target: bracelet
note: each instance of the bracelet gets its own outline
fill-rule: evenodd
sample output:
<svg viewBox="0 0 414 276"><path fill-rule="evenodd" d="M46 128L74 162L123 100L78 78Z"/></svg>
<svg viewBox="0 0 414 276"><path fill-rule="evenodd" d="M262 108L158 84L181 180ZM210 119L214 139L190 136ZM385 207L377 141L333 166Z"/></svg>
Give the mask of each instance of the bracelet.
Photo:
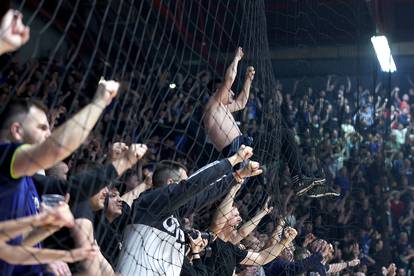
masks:
<svg viewBox="0 0 414 276"><path fill-rule="evenodd" d="M243 178L239 175L237 171L235 171L234 174L235 177L234 177L237 182L240 183L243 181Z"/></svg>

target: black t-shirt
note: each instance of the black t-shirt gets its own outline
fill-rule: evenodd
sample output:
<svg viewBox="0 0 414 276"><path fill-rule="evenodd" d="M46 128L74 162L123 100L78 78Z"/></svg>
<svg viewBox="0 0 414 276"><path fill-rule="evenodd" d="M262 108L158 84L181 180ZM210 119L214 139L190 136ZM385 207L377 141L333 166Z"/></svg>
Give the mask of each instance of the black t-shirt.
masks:
<svg viewBox="0 0 414 276"><path fill-rule="evenodd" d="M125 227L129 224L130 220L130 208L127 203L123 202L122 205L122 214L119 216L111 223L108 221L103 213L98 214L98 217L95 221L95 237L102 253L112 266L115 267L122 247L123 238L123 234Z"/></svg>
<svg viewBox="0 0 414 276"><path fill-rule="evenodd" d="M47 238L43 243L47 248L69 250L75 248L75 244L74 240L71 235L69 228L64 227L52 235ZM76 220L81 218L90 220L93 225L95 216L88 201L86 200L84 201L76 202L71 206L71 210ZM84 272L80 262L79 262L69 264L70 269L72 273Z"/></svg>
<svg viewBox="0 0 414 276"><path fill-rule="evenodd" d="M75 218L78 219L87 219L89 220L94 224L95 215L92 209L88 200L84 200L86 201L75 202L71 207L71 209Z"/></svg>
<svg viewBox="0 0 414 276"><path fill-rule="evenodd" d="M240 262L246 258L248 252L246 250L242 250L238 247L229 242L225 242L218 238L210 245L212 250L211 257L205 257L204 263L209 271L209 275L232 276L234 271L236 267Z"/></svg>

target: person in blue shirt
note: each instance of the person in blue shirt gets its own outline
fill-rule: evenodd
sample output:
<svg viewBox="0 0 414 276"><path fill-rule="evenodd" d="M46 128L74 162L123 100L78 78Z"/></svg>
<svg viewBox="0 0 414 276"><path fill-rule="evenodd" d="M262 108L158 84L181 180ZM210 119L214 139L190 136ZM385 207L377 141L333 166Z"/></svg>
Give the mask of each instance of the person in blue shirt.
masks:
<svg viewBox="0 0 414 276"><path fill-rule="evenodd" d="M70 155L86 138L99 117L103 109L112 99L116 95L119 85L114 82L103 82L99 85L94 102L88 105L54 132L50 133L46 110L40 103L32 100L11 100L0 115L0 221L19 218L37 214L40 200L31 176L38 171L48 168ZM0 270L6 275L21 274L28 269L32 271L41 271L40 267L29 267L23 268L0 261ZM22 243L24 237L20 236L9 241L9 244L16 245ZM84 122L84 124L77 123Z"/></svg>
<svg viewBox="0 0 414 276"><path fill-rule="evenodd" d="M102 81L99 86L93 103L88 105L54 132L50 133L46 110L40 103L33 100L19 99L11 100L0 115L0 221L19 218L37 214L40 200L31 176L40 170L47 169L68 156L82 144L99 117L103 109L112 99L116 95L119 85L114 82L108 82ZM20 268L11 266L0 260L0 270L7 273L2 275L12 275L13 270L21 273ZM21 236L9 241L10 244L19 244L24 240ZM37 268L26 268L32 271ZM84 124L77 123L84 122Z"/></svg>
<svg viewBox="0 0 414 276"><path fill-rule="evenodd" d="M51 167L66 158L84 142L103 111L117 94L119 87L119 82L101 80L93 100L64 124L51 133L47 117L47 111L42 104L36 101L27 99L15 99L8 102L0 115L0 221L10 220L37 214L39 207L40 200L31 176L37 172ZM14 10L7 10L0 22L0 54L13 51L28 41L30 29L22 24L22 14ZM12 265L0 259L0 270L3 275L21 275L29 272L33 275L40 272L44 269L39 266L26 266ZM11 245L18 245L24 243L23 237L19 236L7 242Z"/></svg>

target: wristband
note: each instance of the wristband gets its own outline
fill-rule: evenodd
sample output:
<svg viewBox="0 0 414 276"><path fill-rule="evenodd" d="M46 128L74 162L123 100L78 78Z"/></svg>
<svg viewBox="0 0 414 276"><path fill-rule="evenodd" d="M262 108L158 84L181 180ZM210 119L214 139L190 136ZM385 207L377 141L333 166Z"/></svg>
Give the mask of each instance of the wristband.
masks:
<svg viewBox="0 0 414 276"><path fill-rule="evenodd" d="M239 175L237 171L234 172L234 177L236 181L236 182L241 183L243 182L243 178Z"/></svg>

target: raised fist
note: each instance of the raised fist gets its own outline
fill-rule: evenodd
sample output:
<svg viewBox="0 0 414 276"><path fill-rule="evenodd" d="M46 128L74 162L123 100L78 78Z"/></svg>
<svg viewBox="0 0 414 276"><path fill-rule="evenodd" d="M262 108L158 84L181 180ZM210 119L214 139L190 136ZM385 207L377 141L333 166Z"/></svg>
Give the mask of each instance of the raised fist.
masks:
<svg viewBox="0 0 414 276"><path fill-rule="evenodd" d="M285 228L284 232L284 236L287 241L288 242L292 242L295 238L297 236L297 232L294 228L290 227L286 227L288 228Z"/></svg>
<svg viewBox="0 0 414 276"><path fill-rule="evenodd" d="M240 60L243 58L244 54L244 53L241 47L238 47L235 54L235 59Z"/></svg>
<svg viewBox="0 0 414 276"><path fill-rule="evenodd" d="M0 23L0 54L7 52L11 52L16 50L19 48L29 40L30 32L29 27L25 26L22 21L23 16L19 11L10 9L3 17Z"/></svg>
<svg viewBox="0 0 414 276"><path fill-rule="evenodd" d="M303 244L303 247L306 247L315 240L316 240L316 236L311 233L308 233L305 237Z"/></svg>
<svg viewBox="0 0 414 276"><path fill-rule="evenodd" d="M236 154L237 156L237 163L239 163L245 160L250 158L253 154L253 149L251 147L243 145L241 145L241 146Z"/></svg>
<svg viewBox="0 0 414 276"><path fill-rule="evenodd" d="M99 84L95 95L95 99L99 101L100 104L101 102L106 106L110 104L112 100L117 94L120 86L119 82L118 82L111 80L107 81L102 78L99 82Z"/></svg>
<svg viewBox="0 0 414 276"><path fill-rule="evenodd" d="M127 152L129 148L125 143L119 142L117 142L113 144L110 151L111 160L114 161L119 159L123 157L126 152Z"/></svg>
<svg viewBox="0 0 414 276"><path fill-rule="evenodd" d="M255 70L253 66L250 66L247 68L246 75L251 81L253 81L255 74Z"/></svg>
<svg viewBox="0 0 414 276"><path fill-rule="evenodd" d="M128 154L128 158L130 162L134 163L134 164L144 156L148 149L146 145L144 144L132 144L129 148Z"/></svg>
<svg viewBox="0 0 414 276"><path fill-rule="evenodd" d="M256 176L262 173L264 171L260 168L260 164L257 162L253 161L249 161L249 163L241 169L237 171L237 174L242 178L250 177L252 176Z"/></svg>

